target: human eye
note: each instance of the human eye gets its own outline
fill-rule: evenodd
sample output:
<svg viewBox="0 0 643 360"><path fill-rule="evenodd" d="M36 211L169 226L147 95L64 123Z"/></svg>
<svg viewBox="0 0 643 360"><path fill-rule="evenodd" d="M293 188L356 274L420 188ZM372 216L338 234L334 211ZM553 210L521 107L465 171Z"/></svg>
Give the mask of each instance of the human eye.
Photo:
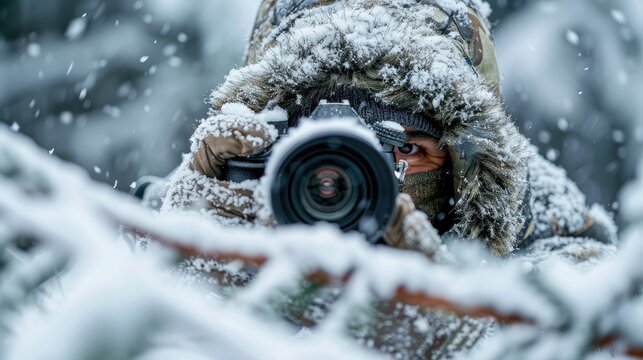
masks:
<svg viewBox="0 0 643 360"><path fill-rule="evenodd" d="M416 144L409 143L405 143L402 147L398 147L398 150L401 154L406 155L414 155L418 153L422 148Z"/></svg>

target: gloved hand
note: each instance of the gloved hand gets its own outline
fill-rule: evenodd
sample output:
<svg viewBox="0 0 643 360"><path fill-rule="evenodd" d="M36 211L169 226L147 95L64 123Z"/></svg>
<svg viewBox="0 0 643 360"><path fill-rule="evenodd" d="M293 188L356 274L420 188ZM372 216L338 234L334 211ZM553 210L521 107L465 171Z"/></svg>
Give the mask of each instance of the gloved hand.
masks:
<svg viewBox="0 0 643 360"><path fill-rule="evenodd" d="M193 142L198 143L193 147L193 160L191 165L193 169L211 178L221 178L223 167L227 160L236 157L246 157L259 154L274 142L277 136L275 128L264 121L251 117L236 116L232 117L217 116L204 121L194 135Z"/></svg>
<svg viewBox="0 0 643 360"><path fill-rule="evenodd" d="M206 208L208 213L230 220L230 224L251 222L255 220L258 206L254 196L254 189L259 182L255 181L236 183L220 180L223 174L223 167L228 159L256 155L262 152L277 139L277 130L260 116L245 107L226 112L223 108L223 113L203 120L192 137L191 154L181 168L170 180L170 188L164 203L164 209Z"/></svg>
<svg viewBox="0 0 643 360"><path fill-rule="evenodd" d="M203 122L196 132L193 138L193 158L191 164L192 169L210 178L219 179L223 176L223 167L227 160L236 157L246 157L256 155L262 152L276 140L277 132L274 127L251 113L243 115L229 116L216 116ZM251 221L255 218L256 207L253 190L228 181L216 180L218 187L209 201L209 208L213 210L219 215L229 218L236 217Z"/></svg>
<svg viewBox="0 0 643 360"><path fill-rule="evenodd" d="M445 259L446 251L442 243L441 238L424 213L416 209L414 203L409 195L403 193L398 195L395 212L393 220L384 234L384 239L387 244L395 248L419 251L431 258L437 261L441 262Z"/></svg>

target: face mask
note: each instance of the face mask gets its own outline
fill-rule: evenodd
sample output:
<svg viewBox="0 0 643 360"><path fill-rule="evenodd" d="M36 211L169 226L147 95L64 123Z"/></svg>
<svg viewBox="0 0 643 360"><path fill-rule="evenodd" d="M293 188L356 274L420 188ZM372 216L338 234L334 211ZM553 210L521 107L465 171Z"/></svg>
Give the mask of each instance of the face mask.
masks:
<svg viewBox="0 0 643 360"><path fill-rule="evenodd" d="M401 192L410 195L417 209L425 213L430 220L434 221L440 212L444 210L449 200L453 195L452 187L453 187L451 175L448 171L441 169L407 175L401 188Z"/></svg>

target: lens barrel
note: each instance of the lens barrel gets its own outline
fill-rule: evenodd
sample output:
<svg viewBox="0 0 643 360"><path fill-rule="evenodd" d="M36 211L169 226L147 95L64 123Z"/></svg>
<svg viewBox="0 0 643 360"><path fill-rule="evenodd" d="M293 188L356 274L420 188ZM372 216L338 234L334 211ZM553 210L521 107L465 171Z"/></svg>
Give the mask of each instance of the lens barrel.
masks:
<svg viewBox="0 0 643 360"><path fill-rule="evenodd" d="M394 176L391 162L374 143L352 132L337 130L328 130L303 138L291 146L287 154L278 159L270 178L270 199L274 215L278 223L285 224L328 222L337 224L343 231L358 231L366 235L367 239L372 242L378 241L391 220L399 185Z"/></svg>

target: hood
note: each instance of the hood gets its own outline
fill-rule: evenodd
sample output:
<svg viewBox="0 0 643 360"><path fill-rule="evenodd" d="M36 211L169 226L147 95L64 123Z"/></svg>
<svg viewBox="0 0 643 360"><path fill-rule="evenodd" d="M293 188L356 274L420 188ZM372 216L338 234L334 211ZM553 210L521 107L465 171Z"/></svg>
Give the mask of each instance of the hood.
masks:
<svg viewBox="0 0 643 360"><path fill-rule="evenodd" d="M384 105L398 107L420 115L442 130L441 143L448 146L451 157L456 194L455 216L457 220L451 232L458 237L483 241L495 254L504 255L513 250L525 219L521 208L527 189L527 143L504 111L498 88L498 74L492 40L484 15L487 8L481 1L431 0L265 0L261 6L248 51L246 66L231 72L221 86L212 93L212 113L218 113L225 103L242 103L256 111L279 106L294 114L302 110L315 95L337 87L353 87L367 90L372 98Z"/></svg>

